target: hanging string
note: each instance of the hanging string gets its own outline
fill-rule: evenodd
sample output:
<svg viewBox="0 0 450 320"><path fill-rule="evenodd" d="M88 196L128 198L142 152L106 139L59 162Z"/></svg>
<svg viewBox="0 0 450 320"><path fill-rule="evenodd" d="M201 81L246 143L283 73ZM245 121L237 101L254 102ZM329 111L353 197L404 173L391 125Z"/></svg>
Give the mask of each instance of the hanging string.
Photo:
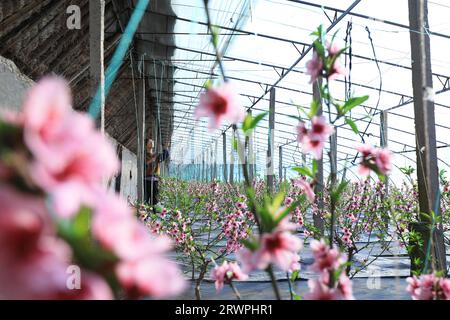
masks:
<svg viewBox="0 0 450 320"><path fill-rule="evenodd" d="M360 131L360 136L363 143L365 143L365 139L363 138L367 135L367 131L370 126L371 125L373 120L373 116L375 115L378 110L381 97L381 94L383 85L382 74L378 59L377 57L375 48L371 34L370 30L367 25L365 28L368 34L368 38L370 43L373 55L373 60L375 63L378 71L379 77L379 82L378 95L377 102L375 107L368 111L366 110L367 113L371 116L364 131L361 133ZM352 162L354 164L359 154L360 153L357 153L354 158ZM382 131L386 129L381 126Z"/></svg>
<svg viewBox="0 0 450 320"><path fill-rule="evenodd" d="M140 22L142 19L151 0L139 0L139 1L132 14L128 24L114 53L110 64L105 73L104 95L105 99L108 95L114 81L115 81L116 77L124 58L133 39ZM101 106L102 88L99 87L89 107L88 112L94 119L99 115Z"/></svg>
<svg viewBox="0 0 450 320"><path fill-rule="evenodd" d="M352 83L351 79L352 69L352 56L353 58L352 52L353 48L352 43L352 32L353 22L348 20L347 27L345 41L345 48L349 48L348 55L345 55L345 67L349 69L348 76L345 77L345 94L346 100L350 98L351 96Z"/></svg>

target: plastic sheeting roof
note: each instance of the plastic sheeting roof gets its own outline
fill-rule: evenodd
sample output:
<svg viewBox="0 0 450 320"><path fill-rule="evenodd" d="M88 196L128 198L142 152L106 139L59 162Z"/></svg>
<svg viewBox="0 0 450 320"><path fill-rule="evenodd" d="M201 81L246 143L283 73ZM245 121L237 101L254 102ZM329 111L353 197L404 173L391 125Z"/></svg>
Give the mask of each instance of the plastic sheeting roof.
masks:
<svg viewBox="0 0 450 320"><path fill-rule="evenodd" d="M361 132L367 132L363 139L375 145L380 145L380 111L388 109L388 146L395 154L395 168L391 178L395 181L403 178L398 168L408 166L415 167L415 151L414 114L412 100L411 60L409 32L421 32L408 29L408 0L361 0L333 29L330 33L337 31L337 41L343 46L351 44L351 55L344 56L341 62L347 65L350 74L332 83L331 91L337 99L344 99L347 91L357 95L370 95L370 99L362 106L355 108L352 113ZM288 1L276 0L209 0L212 23L221 27L219 39L226 75L238 88L244 107L252 107L253 115L269 109L269 94L263 94L300 56L303 49L312 43L311 33L321 24L326 27L352 5L353 0ZM222 132L227 134L227 152L228 164L231 153L231 130L228 125L223 125L220 131L208 132L206 118L195 122L193 113L204 83L211 76L214 80L220 73L214 61L214 53L207 27L203 0L172 0L172 6L178 18L175 27L175 53L172 59L174 70L174 130L172 140L172 162L179 164L201 163L201 154L210 154L212 150L218 164L222 164ZM449 127L450 103L449 79L450 75L450 66L447 49L450 45L450 5L444 0L428 1L431 42L433 81L435 93L435 103L437 142L440 169L450 170L450 131ZM309 106L312 99L312 87L306 74L305 64L312 57L310 52L276 86L275 144L274 167L278 174L279 146L283 146L283 167L288 168L302 163L301 149L297 144L295 131L296 121L288 116L299 114L296 105ZM361 142L361 138L355 135L348 126L338 127L338 171L346 166L355 169L352 163L356 154L354 147ZM260 174L264 174L266 159L268 124L266 119L260 123L254 134L257 167ZM258 103L254 103L259 97L263 97ZM328 165L325 156L325 172Z"/></svg>

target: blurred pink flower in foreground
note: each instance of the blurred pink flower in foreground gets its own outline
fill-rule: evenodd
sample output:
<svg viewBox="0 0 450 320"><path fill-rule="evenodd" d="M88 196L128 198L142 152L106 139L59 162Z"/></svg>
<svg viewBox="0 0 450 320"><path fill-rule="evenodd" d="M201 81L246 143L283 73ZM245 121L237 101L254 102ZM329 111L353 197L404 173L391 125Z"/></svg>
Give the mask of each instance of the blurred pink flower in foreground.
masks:
<svg viewBox="0 0 450 320"><path fill-rule="evenodd" d="M329 81L336 79L339 75L346 75L347 73L346 69L342 66L337 56L341 50L341 47L335 42L331 43L333 44L327 44L327 48L329 56L331 59L335 59L333 64L329 71L328 76Z"/></svg>
<svg viewBox="0 0 450 320"><path fill-rule="evenodd" d="M225 260L221 266L215 266L211 273L212 279L215 280L215 286L217 291L221 291L225 282L225 284L230 284L232 280L239 280L243 281L248 279L248 275L242 271L238 264L233 262L229 263Z"/></svg>
<svg viewBox="0 0 450 320"><path fill-rule="evenodd" d="M316 81L322 74L324 78L328 78L329 81L336 79L340 75L346 75L347 73L345 68L341 64L337 55L340 54L341 50L340 46L335 42L331 44L327 43L325 57L320 56L314 48L314 51L312 57L306 64L306 74L310 75L310 84Z"/></svg>
<svg viewBox="0 0 450 320"><path fill-rule="evenodd" d="M322 238L320 241L314 239L311 243L311 247L314 259L314 263L311 267L311 269L319 274L318 279L311 279L307 282L310 289L309 293L305 295L305 299L310 300L352 300L354 299L352 291L352 282L342 270L337 279L331 282L331 277L336 277L336 272L345 262L340 253L337 249L331 249Z"/></svg>
<svg viewBox="0 0 450 320"><path fill-rule="evenodd" d="M298 253L302 248L302 241L290 232L296 226L283 220L271 233L264 233L261 235L259 248L253 251L247 248L243 248L237 252L237 256L238 260L242 265L245 272L249 272L258 269L264 270L272 264L277 266L284 271L289 271L298 270L300 266Z"/></svg>
<svg viewBox="0 0 450 320"><path fill-rule="evenodd" d="M310 79L309 83L311 84L316 81L321 74L323 69L323 63L322 58L318 55L316 51L314 50L313 54L312 59L307 62L306 65L307 70L306 74L310 75Z"/></svg>
<svg viewBox="0 0 450 320"><path fill-rule="evenodd" d="M311 120L311 128L307 129L304 122L302 122L297 126L298 142L302 144L303 151L312 154L316 160L322 159L322 152L326 141L329 137L334 131L333 127L327 123L324 116L314 116Z"/></svg>
<svg viewBox="0 0 450 320"><path fill-rule="evenodd" d="M164 237L155 237L150 234L146 227L135 219L131 210L123 200L113 194L104 194L99 196L99 200L95 212L92 225L93 234L103 247L112 251L121 259L116 269L119 280L131 298L143 296L150 296L158 298L166 298L182 291L185 286L183 276L176 265L163 255L172 248L170 241Z"/></svg>
<svg viewBox="0 0 450 320"><path fill-rule="evenodd" d="M362 158L358 168L358 172L360 176L366 177L369 175L371 170L384 175L388 174L392 169L392 156L391 152L387 149L376 148L370 145L366 144L365 145L361 145L356 148L359 153L360 151Z"/></svg>
<svg viewBox="0 0 450 320"><path fill-rule="evenodd" d="M426 274L418 277L416 276L410 277L406 280L408 284L407 289L406 287L407 292L411 294L413 300L450 300L450 280L445 278L441 278L434 274Z"/></svg>
<svg viewBox="0 0 450 320"><path fill-rule="evenodd" d="M220 127L224 119L229 121L232 125L242 121L245 117L245 111L239 101L239 96L234 87L234 86L229 83L225 83L220 86L215 87L211 87L201 94L199 104L195 110L194 115L196 119L203 117L209 117L209 129L212 130Z"/></svg>
<svg viewBox="0 0 450 320"><path fill-rule="evenodd" d="M323 239L319 240L321 241L313 240L310 246L312 250L314 259L314 263L311 267L312 270L316 272L321 272L325 270L329 270L328 271L336 269L343 263L345 262L341 257L340 252L336 249L330 249Z"/></svg>
<svg viewBox="0 0 450 320"><path fill-rule="evenodd" d="M293 186L296 187L300 188L305 194L307 199L310 203L314 203L315 199L315 194L312 186L309 182L302 178L298 178L293 181Z"/></svg>
<svg viewBox="0 0 450 320"><path fill-rule="evenodd" d="M104 278L113 276L112 270L129 298L148 296L162 298L179 293L185 285L183 277L176 264L164 256L171 247L169 240L159 237L153 237L137 219L127 203L116 194L108 193L102 185L103 179L111 176L119 165L114 150L103 135L95 129L94 122L88 115L76 112L71 109L69 88L65 82L57 78L47 78L38 83L30 92L25 102L23 112L14 117L1 118L10 125L18 127L16 132L23 133L23 141L17 141L17 150L1 150L11 157L21 154L20 163L14 168L0 158L0 202L2 206L0 215L0 298L11 299L113 299L113 292ZM91 227L80 245L89 246L95 253L103 249L108 256L89 257L94 260L79 266L90 270L81 269L81 288L76 290L67 288L67 269L73 260L71 246L73 242L63 240L74 236L72 219L83 206L93 211L88 223ZM59 239L55 229L64 224L64 231ZM12 175L18 176L9 187L5 184ZM79 254L79 247L72 246L74 255ZM25 189L27 193L20 192L18 186ZM47 196L52 200L46 203ZM96 263L102 267L95 267Z"/></svg>
<svg viewBox="0 0 450 320"><path fill-rule="evenodd" d="M0 298L5 299L112 299L112 293L105 281L99 278L88 277L82 272L81 290L71 290L66 286L67 276L66 272L71 260L71 250L67 244L56 237L46 210L44 200L36 196L23 194L11 188L2 186L0 190L0 202L2 206L0 213L0 281L1 287Z"/></svg>
<svg viewBox="0 0 450 320"><path fill-rule="evenodd" d="M95 129L93 120L86 115L78 113L71 108L71 102L70 91L66 82L58 78L46 78L35 85L29 93L25 101L23 113L24 121L24 139L33 156L33 161L31 165L31 174L35 183L53 196L57 213L67 217L76 213L82 204L90 204L89 194L92 188L101 184L103 178L113 175L118 167L118 162L112 147L101 133Z"/></svg>

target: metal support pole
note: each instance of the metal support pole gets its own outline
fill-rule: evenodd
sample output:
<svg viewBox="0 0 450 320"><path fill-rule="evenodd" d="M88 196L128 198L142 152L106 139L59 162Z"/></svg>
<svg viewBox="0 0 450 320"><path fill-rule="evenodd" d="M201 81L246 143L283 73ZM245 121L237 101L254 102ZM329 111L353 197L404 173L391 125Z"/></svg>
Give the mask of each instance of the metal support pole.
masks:
<svg viewBox="0 0 450 320"><path fill-rule="evenodd" d="M317 196L318 214L313 214L313 223L315 228L319 231L322 236L324 235L324 222L322 218L324 207L324 176L323 157L319 160L317 160L317 168L316 179L315 192ZM322 100L320 92L320 88L322 85L322 79L320 78L313 83L313 99L319 102L320 106L316 115L321 116L323 113L322 104Z"/></svg>
<svg viewBox="0 0 450 320"><path fill-rule="evenodd" d="M337 179L337 136L338 132L337 131L337 127L335 127L335 131L330 137L330 181L332 186L336 185Z"/></svg>
<svg viewBox="0 0 450 320"><path fill-rule="evenodd" d="M411 224L411 229L421 233L423 246L416 246L417 250L413 250L411 257L412 261L420 260L419 264L411 263L412 271L421 271L427 273L434 271L446 271L446 261L444 239L442 229L430 216L433 211L436 216L440 216L439 195L439 181L437 161L436 140L432 77L428 17L427 0L409 0L409 18L411 30L418 30L418 32L410 32L412 71L412 83L413 87L416 141L417 173L420 211L419 222Z"/></svg>
<svg viewBox="0 0 450 320"><path fill-rule="evenodd" d="M254 146L254 130L253 130L248 137L248 146L247 150L248 154L248 167L249 177L250 181L253 181L255 176L254 168L255 166ZM248 114L252 115L252 111L250 110L249 110Z"/></svg>
<svg viewBox="0 0 450 320"><path fill-rule="evenodd" d="M236 130L233 126L232 135L232 145L230 155L230 176L229 181L232 185L234 182L234 148L233 146L236 135Z"/></svg>
<svg viewBox="0 0 450 320"><path fill-rule="evenodd" d="M283 147L281 146L279 146L279 178L280 184L283 180Z"/></svg>
<svg viewBox="0 0 450 320"><path fill-rule="evenodd" d="M380 145L383 149L388 147L388 114L385 110L380 113ZM384 203L384 201L389 191L389 179L388 175L385 176L384 189L385 189L381 196L382 203ZM383 219L386 226L388 228L390 219L389 214L389 210L386 209L383 214L384 214L384 219Z"/></svg>
<svg viewBox="0 0 450 320"><path fill-rule="evenodd" d="M201 179L204 183L206 181L205 172L205 157L204 152L202 152L201 157L201 166L202 164L201 171Z"/></svg>
<svg viewBox="0 0 450 320"><path fill-rule="evenodd" d="M224 182L226 182L228 181L227 172L227 150L226 137L226 133L225 131L222 135L223 145L223 176Z"/></svg>
<svg viewBox="0 0 450 320"><path fill-rule="evenodd" d="M215 168L214 167L214 161L215 161L214 157L214 153L213 146L211 146L210 153L210 181L213 181L214 179L214 172Z"/></svg>
<svg viewBox="0 0 450 320"><path fill-rule="evenodd" d="M104 65L104 22L105 0L89 0L89 18L90 48L90 64L91 90L92 98L94 98L100 86L100 114L97 120L97 125L100 129L102 133L104 133L105 127L105 81L104 74L105 70Z"/></svg>
<svg viewBox="0 0 450 320"><path fill-rule="evenodd" d="M274 146L274 135L275 113L275 88L270 89L269 113L269 122L268 143L267 156L266 167L267 185L269 193L273 195L274 189L274 168L273 164Z"/></svg>
<svg viewBox="0 0 450 320"><path fill-rule="evenodd" d="M138 118L137 129L137 164L138 168L137 169L138 199L141 202L145 201L145 194L144 179L146 163L146 158L145 133L145 110L146 104L145 89L145 80L146 79L142 78L141 83L138 90L139 95L138 110L137 114Z"/></svg>
<svg viewBox="0 0 450 320"><path fill-rule="evenodd" d="M218 164L217 160L218 148L218 143L217 139L215 143L214 160L214 178L215 180L218 179Z"/></svg>

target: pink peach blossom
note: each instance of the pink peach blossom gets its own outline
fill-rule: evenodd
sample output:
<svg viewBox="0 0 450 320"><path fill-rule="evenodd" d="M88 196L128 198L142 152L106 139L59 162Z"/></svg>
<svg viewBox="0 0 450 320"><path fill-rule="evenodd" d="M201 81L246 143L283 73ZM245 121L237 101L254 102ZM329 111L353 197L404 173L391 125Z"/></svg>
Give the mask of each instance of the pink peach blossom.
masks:
<svg viewBox="0 0 450 320"><path fill-rule="evenodd" d="M433 273L434 274L425 274L423 275L410 277L406 280L408 284L406 291L410 293L413 300L450 300L450 280L445 278L440 277Z"/></svg>
<svg viewBox="0 0 450 320"><path fill-rule="evenodd" d="M302 121L297 128L298 138L298 142L302 144L303 151L307 153L311 153L314 157L317 160L321 159L324 146L325 146L325 142L334 131L333 127L327 123L324 116L314 116L311 120L311 129L307 129Z"/></svg>
<svg viewBox="0 0 450 320"><path fill-rule="evenodd" d="M309 83L311 84L316 81L321 74L323 69L323 63L322 59L316 51L314 50L313 54L312 59L307 62L306 65L307 70L306 74L310 75L310 79Z"/></svg>
<svg viewBox="0 0 450 320"><path fill-rule="evenodd" d="M229 263L225 260L221 266L215 266L211 273L212 279L215 280L215 286L217 291L221 291L223 287L224 283L227 284L231 283L232 280L248 280L248 275L242 271L237 263Z"/></svg>
<svg viewBox="0 0 450 320"><path fill-rule="evenodd" d="M77 210L83 203L76 204L76 202L85 200L85 195L90 193L90 188L100 185L103 179L114 174L118 167L118 163L113 148L102 134L95 129L94 122L88 115L75 112L71 107L70 91L66 82L58 78L46 78L35 85L28 95L24 104L24 139L34 158L30 166L30 172L35 183L52 196L58 210L62 210L61 215L66 217L75 214ZM74 193L74 197L70 204L63 206L68 197L59 198L67 193L56 191L61 188L71 189Z"/></svg>
<svg viewBox="0 0 450 320"><path fill-rule="evenodd" d="M194 114L196 119L203 117L209 117L209 129L212 130L220 127L223 119L228 120L230 123L235 124L243 120L245 116L245 112L239 101L239 97L233 85L229 83L225 83L220 86L208 88L206 91L201 94L199 104L195 110Z"/></svg>
<svg viewBox="0 0 450 320"><path fill-rule="evenodd" d="M92 225L93 235L105 249L111 250L120 260L116 268L116 272L120 282L126 289L130 297L151 296L158 298L164 298L179 293L185 286L183 278L176 265L163 256L171 247L170 241L165 237L152 235L141 222L135 219L131 210L123 200L114 194L101 192L97 195L98 201L94 213Z"/></svg>
<svg viewBox="0 0 450 320"><path fill-rule="evenodd" d="M339 295L338 294L336 290L337 289L331 288L325 283L319 279L311 279L309 280L308 281L308 286L310 290L310 292L306 294L305 293L304 299L307 300L338 300Z"/></svg>
<svg viewBox="0 0 450 320"><path fill-rule="evenodd" d="M66 269L71 258L71 252L66 243L56 238L46 212L44 200L34 196L23 194L6 186L0 186L0 202L2 206L0 213L0 281L1 285L0 298L5 299L50 299L63 293L66 289Z"/></svg>
<svg viewBox="0 0 450 320"><path fill-rule="evenodd" d="M276 265L281 269L285 271L291 271L299 268L299 260L298 251L300 251L302 247L302 241L287 231L281 231L276 229L271 233L263 233L260 240L260 247L256 250L252 251L246 248L241 249L237 254L238 260L242 265L245 273L257 269L265 270L270 264Z"/></svg>
<svg viewBox="0 0 450 320"><path fill-rule="evenodd" d="M144 257L137 260L125 260L120 262L116 269L117 276L120 282L125 289L129 298L138 298L144 296L149 296L157 298L167 298L178 294L184 290L185 284L182 274L175 263L163 257L158 253ZM151 242L146 244L151 247Z"/></svg>
<svg viewBox="0 0 450 320"><path fill-rule="evenodd" d="M386 149L378 149L376 153L375 154L375 162L378 168L382 174L386 174L390 172L392 168L391 157L392 157L390 151Z"/></svg>
<svg viewBox="0 0 450 320"><path fill-rule="evenodd" d="M327 245L323 239L319 240L321 241L315 240L311 241L310 247L311 247L313 254L315 260L313 266L312 264L311 269L317 272L321 272L325 270L329 270L328 271L336 269L345 261L341 256L337 249L332 249Z"/></svg>
<svg viewBox="0 0 450 320"><path fill-rule="evenodd" d="M299 178L299 179L294 180L293 185L296 187L298 187L305 193L306 197L310 203L314 203L315 199L315 194L311 184L304 179L303 178Z"/></svg>
<svg viewBox="0 0 450 320"><path fill-rule="evenodd" d="M366 144L364 145L357 146L357 151L361 153L362 157L361 161L358 168L358 172L361 176L366 177L370 174L370 170L374 170L378 173L384 174L388 174L392 168L392 155L388 149L375 148L370 145Z"/></svg>

